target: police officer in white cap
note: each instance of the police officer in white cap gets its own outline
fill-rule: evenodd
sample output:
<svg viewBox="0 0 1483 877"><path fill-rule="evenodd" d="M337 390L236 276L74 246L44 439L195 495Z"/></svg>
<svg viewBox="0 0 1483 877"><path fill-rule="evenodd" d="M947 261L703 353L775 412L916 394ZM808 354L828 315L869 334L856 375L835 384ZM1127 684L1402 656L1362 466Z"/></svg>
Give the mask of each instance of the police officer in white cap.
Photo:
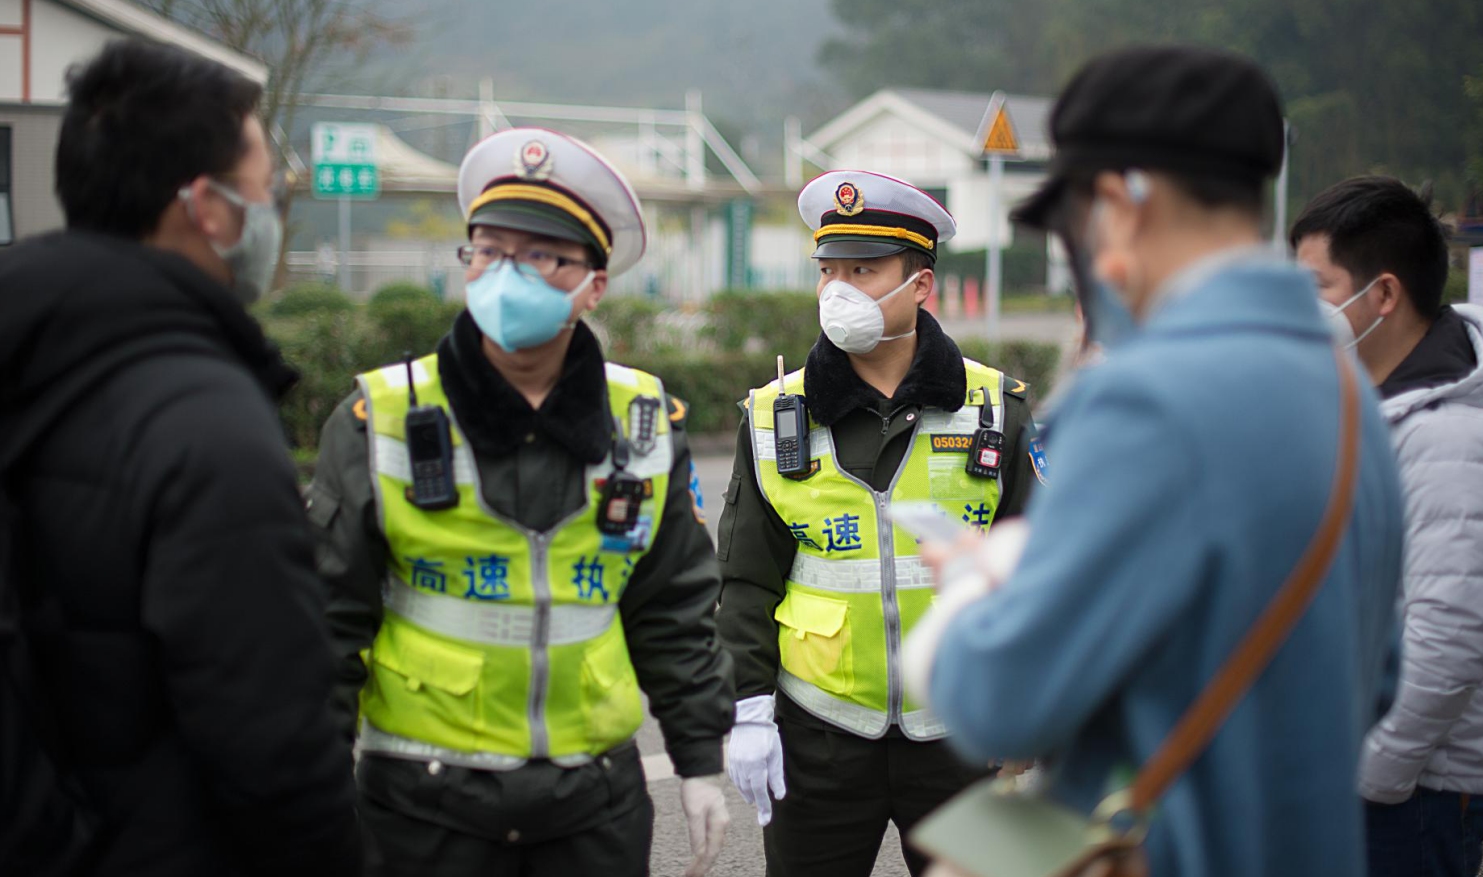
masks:
<svg viewBox="0 0 1483 877"><path fill-rule="evenodd" d="M978 529L1021 510L1036 479L1024 383L964 357L923 305L933 288L935 259L956 230L952 216L927 194L897 179L859 171L833 171L813 180L799 196L799 213L815 234L821 333L803 368L750 393L720 527L723 589L717 624L736 665L736 724L728 749L728 771L744 798L758 807L770 875L869 875L889 821L904 833L924 815L990 769L965 765L947 748L941 723L902 691L901 641L930 604L933 591L913 538L887 518L893 502L929 502L950 519ZM916 874L925 862L909 850L906 864Z"/></svg>
<svg viewBox="0 0 1483 877"><path fill-rule="evenodd" d="M433 354L366 373L327 424L308 510L320 536L319 567L333 589L332 618L343 663L341 703L347 734L359 724L361 815L372 836L370 872L385 875L647 875L654 813L635 742L647 693L677 772L694 858L686 874L701 875L715 862L728 820L719 777L733 699L728 658L717 646L712 612L719 587L716 563L691 485L693 468L683 429L683 407L654 376L605 362L597 340L580 318L598 305L610 277L632 267L644 251L645 229L634 191L607 161L577 140L539 128L498 132L475 147L461 165L458 196L471 236L459 255L468 269L467 308Z"/></svg>

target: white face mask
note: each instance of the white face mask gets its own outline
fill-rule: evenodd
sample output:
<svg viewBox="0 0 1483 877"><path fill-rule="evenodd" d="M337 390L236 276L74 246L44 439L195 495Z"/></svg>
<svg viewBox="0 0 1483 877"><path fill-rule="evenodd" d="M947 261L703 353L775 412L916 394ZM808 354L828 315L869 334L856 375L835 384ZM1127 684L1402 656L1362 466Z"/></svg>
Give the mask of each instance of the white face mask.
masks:
<svg viewBox="0 0 1483 877"><path fill-rule="evenodd" d="M833 280L826 284L820 295L820 325L831 342L847 353L864 354L873 351L880 342L908 337L915 334L915 330L896 336L884 337L885 320L881 305L914 283L922 272L912 274L903 284L877 301L864 292L842 280Z"/></svg>
<svg viewBox="0 0 1483 877"><path fill-rule="evenodd" d="M1377 277L1341 305L1334 305L1324 300L1319 299L1319 307L1328 323L1336 344L1346 350L1353 349L1376 329L1384 321L1384 315L1380 316L1362 333L1356 337L1353 328L1344 312L1351 304L1366 295L1379 279Z"/></svg>

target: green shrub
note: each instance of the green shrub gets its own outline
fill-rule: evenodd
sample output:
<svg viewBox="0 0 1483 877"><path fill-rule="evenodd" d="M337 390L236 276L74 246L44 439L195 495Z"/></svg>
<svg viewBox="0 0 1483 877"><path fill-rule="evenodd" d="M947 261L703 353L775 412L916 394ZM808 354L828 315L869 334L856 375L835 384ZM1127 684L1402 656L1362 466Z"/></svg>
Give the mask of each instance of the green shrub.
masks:
<svg viewBox="0 0 1483 877"><path fill-rule="evenodd" d="M618 357L628 356L638 351L647 351L663 344L657 319L666 309L664 305L654 300L634 295L615 295L602 300L598 308L586 318L602 328L607 341L607 355Z"/></svg>
<svg viewBox="0 0 1483 877"><path fill-rule="evenodd" d="M1466 268L1453 267L1449 272L1443 293L1443 302L1447 304L1460 304L1467 303L1468 297L1468 272Z"/></svg>
<svg viewBox="0 0 1483 877"><path fill-rule="evenodd" d="M819 335L817 295L812 292L781 292L723 291L712 297L706 306L710 322L709 333L722 353L738 353L755 350L775 356L781 352L790 363L800 363Z"/></svg>
<svg viewBox="0 0 1483 877"><path fill-rule="evenodd" d="M399 360L406 349L418 355L432 351L457 314L457 305L428 308L425 299L414 295L409 300L382 300L373 316L371 307L317 309L286 317L272 310L264 319L264 329L281 347L287 360L301 372L301 382L283 402L282 416L301 463L313 457L324 423L338 403L354 389L354 375ZM773 294L777 300L759 306L727 304L728 313L750 312L763 330L748 336L759 340L762 350L697 353L664 349L660 344L620 354L615 347L608 350L610 359L660 375L670 392L689 404L688 429L695 433L734 432L743 415L737 404L749 391L775 377L775 354L784 352L790 369L802 367L818 330L812 294ZM966 338L958 343L964 355L1001 369L1032 386L1032 401L1047 398L1061 352L1056 344L1022 341L991 342ZM616 322L637 327L653 326L654 310L624 305ZM649 329L636 328L620 332L638 337ZM790 325L780 315L793 308Z"/></svg>
<svg viewBox="0 0 1483 877"><path fill-rule="evenodd" d="M268 308L268 312L275 317L286 318L325 313L347 313L354 310L357 305L335 286L317 283L304 283L288 287Z"/></svg>
<svg viewBox="0 0 1483 877"><path fill-rule="evenodd" d="M277 320L265 327L280 346L285 357L300 373L300 380L283 401L281 410L286 430L293 445L300 449L317 448L322 425L340 401L352 391L356 374L377 364L363 362L356 355L361 346L364 322L359 313L346 312L336 313L321 312L304 315L294 320Z"/></svg>
<svg viewBox="0 0 1483 877"><path fill-rule="evenodd" d="M368 309L374 314L378 309L393 308L403 305L418 305L436 308L442 305L441 299L429 288L411 282L399 281L382 286L368 299Z"/></svg>
<svg viewBox="0 0 1483 877"><path fill-rule="evenodd" d="M1024 381L1031 388L1030 399L1032 406L1047 398L1051 390L1060 363L1061 349L1058 344L1024 340L1013 340L994 342L979 338L969 338L956 341L964 356L1001 370L1008 376Z"/></svg>
<svg viewBox="0 0 1483 877"><path fill-rule="evenodd" d="M737 403L745 398L749 390L775 378L775 355L763 354L726 353L701 356L692 354L640 355L621 359L623 364L656 374L663 380L667 392L685 401L688 407L687 430L692 433L734 432L741 419L742 413Z"/></svg>
<svg viewBox="0 0 1483 877"><path fill-rule="evenodd" d="M449 329L462 307L461 303L443 303L431 290L411 284L399 283L383 287L368 302L366 311L369 324L356 359L374 365L399 360L408 352L418 356L431 352Z"/></svg>
<svg viewBox="0 0 1483 877"><path fill-rule="evenodd" d="M1047 260L1044 236L1028 234L1022 229L1017 229L1015 243L1001 252L1001 283L1006 296L1018 293L1043 290L1046 282ZM937 261L936 272L940 278L952 275L974 278L981 284L986 273L987 250L980 249L960 252L945 252Z"/></svg>

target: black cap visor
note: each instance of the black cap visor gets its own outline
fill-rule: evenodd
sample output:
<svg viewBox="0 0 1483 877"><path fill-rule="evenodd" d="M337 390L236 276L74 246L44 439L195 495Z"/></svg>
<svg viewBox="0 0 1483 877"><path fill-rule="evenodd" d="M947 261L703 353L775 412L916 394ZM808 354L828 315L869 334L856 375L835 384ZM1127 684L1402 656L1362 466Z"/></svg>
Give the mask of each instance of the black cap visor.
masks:
<svg viewBox="0 0 1483 877"><path fill-rule="evenodd" d="M846 240L837 239L824 241L818 244L811 258L818 259L871 259L895 255L908 249L907 245L877 240Z"/></svg>
<svg viewBox="0 0 1483 877"><path fill-rule="evenodd" d="M551 238L583 244L601 252L593 236L574 219L552 210L548 211L525 204L513 202L496 202L479 208L469 220L470 232L473 226L484 226L516 230Z"/></svg>

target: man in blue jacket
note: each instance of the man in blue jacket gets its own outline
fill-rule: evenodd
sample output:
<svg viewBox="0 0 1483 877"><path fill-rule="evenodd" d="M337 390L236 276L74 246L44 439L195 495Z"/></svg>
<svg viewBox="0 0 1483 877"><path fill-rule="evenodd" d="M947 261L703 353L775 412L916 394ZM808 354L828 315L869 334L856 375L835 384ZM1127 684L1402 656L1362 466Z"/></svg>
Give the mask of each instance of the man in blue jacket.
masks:
<svg viewBox="0 0 1483 877"><path fill-rule="evenodd" d="M1047 437L1055 475L1028 508L1029 538L1017 568L997 590L956 610L945 624L930 669L930 696L955 741L976 758L1050 756L1049 793L1085 813L1130 782L1264 610L1313 537L1333 484L1338 446L1340 391L1335 352L1308 275L1261 246L1262 183L1279 168L1284 139L1279 99L1266 75L1247 60L1213 51L1165 47L1126 50L1093 61L1071 82L1052 112L1051 130L1057 151L1047 186L1018 210L1018 221L1059 233L1076 260L1093 333L1119 322L1111 312L1125 305L1135 324L1100 363L1080 372L1058 406ZM1363 812L1353 790L1359 751L1376 709L1384 660L1394 640L1392 609L1401 560L1402 507L1386 426L1368 389L1362 391L1359 467L1353 516L1327 579L1288 639L1205 751L1158 804L1145 845L1153 876L1364 874ZM1112 294L1092 294L1098 281Z"/></svg>

